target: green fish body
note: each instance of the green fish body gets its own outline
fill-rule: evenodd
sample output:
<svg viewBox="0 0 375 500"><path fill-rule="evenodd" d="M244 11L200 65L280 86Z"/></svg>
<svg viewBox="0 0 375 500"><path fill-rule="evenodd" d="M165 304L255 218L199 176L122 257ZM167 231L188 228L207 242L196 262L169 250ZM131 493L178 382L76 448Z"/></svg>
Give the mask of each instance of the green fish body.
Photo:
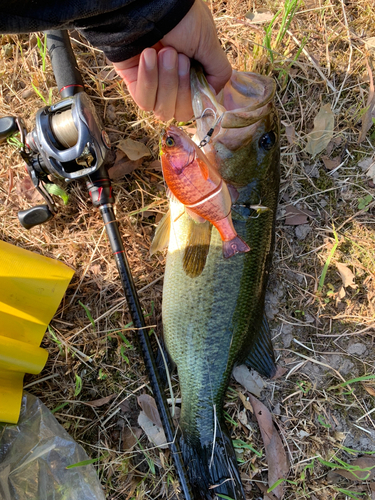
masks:
<svg viewBox="0 0 375 500"><path fill-rule="evenodd" d="M235 454L224 419L223 401L234 365L246 362L263 375L270 377L275 373L274 356L267 323L264 317L264 302L274 237L274 225L279 186L279 122L272 98L259 107L261 97L249 99L242 95L241 107L238 111L230 109L228 102L231 89L229 84L221 105L213 96L201 72L193 70L191 75L194 113L198 118L208 107L224 114L204 151L227 183L235 187L239 195L232 208L232 218L236 232L251 248L250 252L225 259L222 254L222 243L218 230L208 222L199 224L192 220L178 201L171 200L170 207L169 242L163 292L163 318L164 338L170 356L177 365L182 399L180 423L181 432L180 445L194 494L197 499L214 499L218 493L237 500L245 500ZM274 85L271 79L250 74L236 74L245 79L245 88L255 81L262 94L265 86L274 93ZM210 112L198 121L200 141L218 118ZM260 211L254 208L259 206L268 208ZM225 112L233 114L226 118Z"/></svg>

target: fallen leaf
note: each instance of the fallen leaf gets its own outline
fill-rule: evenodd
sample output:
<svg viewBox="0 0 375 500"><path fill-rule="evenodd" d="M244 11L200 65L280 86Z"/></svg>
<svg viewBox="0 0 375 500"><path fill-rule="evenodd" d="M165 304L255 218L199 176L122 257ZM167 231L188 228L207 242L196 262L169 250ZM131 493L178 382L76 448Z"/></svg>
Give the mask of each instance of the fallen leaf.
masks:
<svg viewBox="0 0 375 500"><path fill-rule="evenodd" d="M129 138L122 140L118 143L117 147L123 151L127 155L129 159L134 161L146 156L151 156L150 150L146 145L139 141L135 141Z"/></svg>
<svg viewBox="0 0 375 500"><path fill-rule="evenodd" d="M285 225L300 225L305 224L309 221L308 220L306 213L300 210L297 207L290 205L286 207L285 211L286 217L285 221Z"/></svg>
<svg viewBox="0 0 375 500"><path fill-rule="evenodd" d="M149 164L149 168L150 168L157 171L162 171L161 163L160 160L154 160Z"/></svg>
<svg viewBox="0 0 375 500"><path fill-rule="evenodd" d="M156 404L155 399L151 396L147 394L143 394L138 396L137 400L143 411L152 422L158 427L162 427L162 423L160 417Z"/></svg>
<svg viewBox="0 0 375 500"><path fill-rule="evenodd" d="M250 412L253 413L253 409L250 403L246 398L245 395L240 392L238 392L238 394L246 410L252 411Z"/></svg>
<svg viewBox="0 0 375 500"><path fill-rule="evenodd" d="M373 120L375 117L375 93L373 77L371 69L368 61L366 56L365 60L370 81L369 86L369 91L365 111L362 117L362 124L361 129L358 140L358 143L361 143L366 137L367 133L373 124Z"/></svg>
<svg viewBox="0 0 375 500"><path fill-rule="evenodd" d="M375 476L375 457L360 457L350 463L350 466L359 467L360 469L371 468L373 469L369 470L355 470L352 472L346 469L339 469L331 470L327 475L327 480L332 483L336 482L340 476L354 481L363 480L372 480Z"/></svg>
<svg viewBox="0 0 375 500"><path fill-rule="evenodd" d="M106 404L107 404L115 398L116 394L113 394L106 397L91 401L83 402L83 403L92 407L100 407Z"/></svg>
<svg viewBox="0 0 375 500"><path fill-rule="evenodd" d="M364 388L370 395L375 397L375 388L374 388L371 386L364 384L362 384Z"/></svg>
<svg viewBox="0 0 375 500"><path fill-rule="evenodd" d="M287 125L285 128L285 133L288 141L290 145L294 145L296 141L296 137L295 130L294 126L290 125Z"/></svg>
<svg viewBox="0 0 375 500"><path fill-rule="evenodd" d="M163 429L154 424L147 416L143 411L141 411L138 418L138 423L143 430L146 434L150 441L156 446L162 448L168 448L167 441L165 434Z"/></svg>
<svg viewBox="0 0 375 500"><path fill-rule="evenodd" d="M374 55L375 55L375 37L368 37L370 38L365 38L365 48Z"/></svg>
<svg viewBox="0 0 375 500"><path fill-rule="evenodd" d="M370 166L366 173L366 176L370 178L374 183L375 181L375 162L373 162Z"/></svg>
<svg viewBox="0 0 375 500"><path fill-rule="evenodd" d="M268 482L269 486L273 485L279 480L283 478L286 479L289 471L289 462L287 457L280 437L276 430L272 420L272 416L268 409L258 400L254 396L250 394L249 399L253 407L260 429L265 448L266 455L268 466ZM279 500L283 497L284 485L282 483L272 490L272 492Z"/></svg>
<svg viewBox="0 0 375 500"><path fill-rule="evenodd" d="M137 442L141 436L142 434L142 429L139 427L127 427L123 429L122 436L122 450L125 451L130 450Z"/></svg>
<svg viewBox="0 0 375 500"><path fill-rule="evenodd" d="M336 266L342 279L343 285L345 288L349 286L355 289L358 285L355 284L354 281L355 276L351 270L345 264L338 262L336 262Z"/></svg>
<svg viewBox="0 0 375 500"><path fill-rule="evenodd" d="M30 177L25 177L24 179L15 181L15 185L16 191L20 199L25 199L31 203L35 203L44 200L43 196L36 190L34 185Z"/></svg>
<svg viewBox="0 0 375 500"><path fill-rule="evenodd" d="M239 365L234 368L232 374L236 381L242 385L246 390L255 395L259 397L262 389L265 385L265 383L257 372L249 370L246 365Z"/></svg>
<svg viewBox="0 0 375 500"><path fill-rule="evenodd" d="M322 158L323 161L325 166L328 170L332 170L336 168L340 165L341 161L341 157L339 156L334 157L336 158L331 159L327 156L326 155L322 156Z"/></svg>
<svg viewBox="0 0 375 500"><path fill-rule="evenodd" d="M131 408L130 403L128 399L127 399L123 401L119 404L120 410L121 408L121 413L127 413L131 411Z"/></svg>
<svg viewBox="0 0 375 500"><path fill-rule="evenodd" d="M276 366L276 371L271 380L275 380L281 378L288 370L284 367L282 367L279 365Z"/></svg>
<svg viewBox="0 0 375 500"><path fill-rule="evenodd" d="M108 169L109 178L113 180L117 180L122 178L126 175L129 174L142 165L143 161L141 158L137 160L131 160L127 159L126 155L121 151L117 151L116 155L116 159L114 165Z"/></svg>
<svg viewBox="0 0 375 500"><path fill-rule="evenodd" d="M250 20L252 24L259 24L271 21L273 19L274 15L274 14L267 9L263 8L258 8L257 10L253 12L252 11L245 13L245 17Z"/></svg>
<svg viewBox="0 0 375 500"><path fill-rule="evenodd" d="M315 156L326 148L332 138L333 134L334 126L334 115L332 111L329 102L321 107L319 111L314 120L314 127L312 131L308 136L306 147L306 151L313 156Z"/></svg>
<svg viewBox="0 0 375 500"><path fill-rule="evenodd" d="M374 162L374 161L373 157L369 157L365 158L359 162L358 161L358 165L363 171L367 171Z"/></svg>

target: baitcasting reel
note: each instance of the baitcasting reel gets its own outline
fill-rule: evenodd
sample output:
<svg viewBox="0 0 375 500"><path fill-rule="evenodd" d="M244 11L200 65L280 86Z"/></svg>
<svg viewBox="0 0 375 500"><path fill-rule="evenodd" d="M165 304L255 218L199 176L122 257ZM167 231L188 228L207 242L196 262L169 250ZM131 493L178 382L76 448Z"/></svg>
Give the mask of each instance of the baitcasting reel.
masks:
<svg viewBox="0 0 375 500"><path fill-rule="evenodd" d="M54 105L45 107L37 112L35 128L28 134L21 119L12 117L5 117L0 119L0 142L16 132L20 132L22 145L20 153L26 164L27 170L35 187L45 200L47 205L39 205L18 213L20 223L27 229L50 220L56 212L56 207L47 186L53 184L47 176L50 175L68 181L86 177L100 169L112 155L109 138L102 126L89 96L82 90L72 96L66 98Z"/></svg>

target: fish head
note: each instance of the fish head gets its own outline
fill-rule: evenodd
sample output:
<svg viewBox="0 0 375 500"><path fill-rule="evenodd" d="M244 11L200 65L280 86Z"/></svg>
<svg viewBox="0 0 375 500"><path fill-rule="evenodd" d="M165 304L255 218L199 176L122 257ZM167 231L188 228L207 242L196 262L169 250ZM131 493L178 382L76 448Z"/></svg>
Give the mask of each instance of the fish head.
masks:
<svg viewBox="0 0 375 500"><path fill-rule="evenodd" d="M193 65L191 72L192 104L197 123L197 135L199 140L203 139L210 128L214 129L211 139L203 149L210 162L215 165L223 179L228 183L238 187L245 186L255 179L266 176L270 167L279 161L279 120L273 100L275 94L276 86L273 79L259 74L248 72L238 72L233 70L231 78L220 93L216 95L207 83L202 70Z"/></svg>
<svg viewBox="0 0 375 500"><path fill-rule="evenodd" d="M167 129L162 135L160 143L160 153L163 169L168 168L173 170L179 176L183 171L195 158L196 150L195 152L196 146L186 134L178 127L171 125Z"/></svg>

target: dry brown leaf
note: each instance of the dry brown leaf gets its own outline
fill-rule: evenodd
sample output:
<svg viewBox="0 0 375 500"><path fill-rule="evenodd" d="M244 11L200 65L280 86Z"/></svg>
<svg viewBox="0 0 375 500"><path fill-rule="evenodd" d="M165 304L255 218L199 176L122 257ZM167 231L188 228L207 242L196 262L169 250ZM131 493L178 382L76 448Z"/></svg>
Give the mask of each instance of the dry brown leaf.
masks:
<svg viewBox="0 0 375 500"><path fill-rule="evenodd" d="M267 9L263 8L258 8L257 10L253 12L251 11L245 14L245 17L249 19L250 20L252 24L259 24L271 21L273 19L274 15L274 14Z"/></svg>
<svg viewBox="0 0 375 500"><path fill-rule="evenodd" d="M375 388L371 386L367 385L363 383L362 384L364 388L371 396L375 396Z"/></svg>
<svg viewBox="0 0 375 500"><path fill-rule="evenodd" d="M291 205L288 205L285 210L286 214L285 225L299 225L306 224L308 221L307 215L296 207Z"/></svg>
<svg viewBox="0 0 375 500"><path fill-rule="evenodd" d="M281 378L288 370L284 367L282 367L279 365L276 366L276 371L271 380L275 380Z"/></svg>
<svg viewBox="0 0 375 500"><path fill-rule="evenodd" d="M340 165L341 161L341 157L339 156L334 157L336 158L331 159L327 156L326 155L322 156L322 158L323 161L325 166L328 170L332 170L336 168Z"/></svg>
<svg viewBox="0 0 375 500"><path fill-rule="evenodd" d="M146 156L151 156L150 150L144 143L127 138L127 139L122 140L118 143L117 147L123 151L127 155L129 159L134 161Z"/></svg>
<svg viewBox="0 0 375 500"><path fill-rule="evenodd" d="M26 177L21 180L17 180L15 183L16 192L20 199L25 199L31 203L36 203L45 199L43 197L36 189L30 177Z"/></svg>
<svg viewBox="0 0 375 500"><path fill-rule="evenodd" d="M122 436L122 450L125 451L130 450L137 442L141 436L142 434L142 429L139 427L127 427L123 429Z"/></svg>
<svg viewBox="0 0 375 500"><path fill-rule="evenodd" d="M143 411L141 411L138 418L138 423L143 430L146 434L150 441L156 446L163 448L168 448L167 441L163 428L159 427L152 422Z"/></svg>
<svg viewBox="0 0 375 500"><path fill-rule="evenodd" d="M117 180L122 178L126 175L129 174L142 165L143 159L141 158L137 160L133 161L128 159L125 154L121 151L117 151L116 155L116 159L114 165L108 169L109 178L113 180Z"/></svg>
<svg viewBox="0 0 375 500"><path fill-rule="evenodd" d="M250 412L253 413L253 409L250 403L246 398L245 395L240 392L238 392L238 394L246 410L252 411Z"/></svg>
<svg viewBox="0 0 375 500"><path fill-rule="evenodd" d="M375 500L375 482L371 482L373 483L370 483L371 495L371 500Z"/></svg>
<svg viewBox="0 0 375 500"><path fill-rule="evenodd" d="M336 262L336 266L338 270L342 280L344 288L345 287L351 286L350 287L355 289L358 285L355 284L354 281L355 276L351 270L345 264L338 262Z"/></svg>
<svg viewBox="0 0 375 500"><path fill-rule="evenodd" d="M326 148L332 138L333 134L334 126L334 115L332 111L329 103L322 106L319 111L314 120L314 127L312 131L308 135L306 147L306 151L313 156L315 156Z"/></svg>
<svg viewBox="0 0 375 500"><path fill-rule="evenodd" d="M290 145L294 145L296 141L296 137L295 130L294 126L290 125L288 125L285 127L285 131L287 139Z"/></svg>
<svg viewBox="0 0 375 500"><path fill-rule="evenodd" d="M260 429L265 448L266 455L268 466L268 484L271 486L276 483L279 479L286 478L289 471L289 462L287 457L280 437L273 423L271 414L267 408L258 400L254 396L250 394L249 399L253 407ZM284 486L283 483L271 491L279 500L283 497Z"/></svg>
<svg viewBox="0 0 375 500"><path fill-rule="evenodd" d="M155 399L151 396L147 394L141 394L137 399L138 403L141 407L144 412L151 421L158 427L162 427L162 423L160 417L156 404Z"/></svg>
<svg viewBox="0 0 375 500"><path fill-rule="evenodd" d="M160 171L162 170L161 165L161 164L160 160L154 160L149 164L149 168L154 169L152 170Z"/></svg>
<svg viewBox="0 0 375 500"><path fill-rule="evenodd" d="M361 143L366 137L368 131L372 127L373 123L372 119L375 118L375 93L373 77L371 69L368 61L366 57L366 65L370 80L369 87L369 92L366 105L365 112L362 117L362 125L358 140L358 143Z"/></svg>
<svg viewBox="0 0 375 500"><path fill-rule="evenodd" d="M117 394L113 394L111 395L106 397L91 401L84 402L84 404L88 405L92 407L100 407L108 403L114 399L116 395Z"/></svg>
<svg viewBox="0 0 375 500"><path fill-rule="evenodd" d="M370 178L374 183L375 181L375 160L370 166L366 173L366 176Z"/></svg>
<svg viewBox="0 0 375 500"><path fill-rule="evenodd" d="M372 480L375 476L375 457L360 457L353 461L350 465L353 466L357 466L362 469L369 468L373 469L365 471L363 470L355 470L352 472L346 469L336 469L329 472L327 476L327 480L332 483L336 483L340 476L350 480L356 481L363 480Z"/></svg>
<svg viewBox="0 0 375 500"><path fill-rule="evenodd" d="M127 399L123 401L119 404L120 410L121 408L121 413L127 413L131 411L131 408L130 403L128 399Z"/></svg>
<svg viewBox="0 0 375 500"><path fill-rule="evenodd" d="M239 365L234 368L232 374L236 381L242 385L246 390L259 397L262 390L265 385L264 381L257 372L249 370L246 365Z"/></svg>

